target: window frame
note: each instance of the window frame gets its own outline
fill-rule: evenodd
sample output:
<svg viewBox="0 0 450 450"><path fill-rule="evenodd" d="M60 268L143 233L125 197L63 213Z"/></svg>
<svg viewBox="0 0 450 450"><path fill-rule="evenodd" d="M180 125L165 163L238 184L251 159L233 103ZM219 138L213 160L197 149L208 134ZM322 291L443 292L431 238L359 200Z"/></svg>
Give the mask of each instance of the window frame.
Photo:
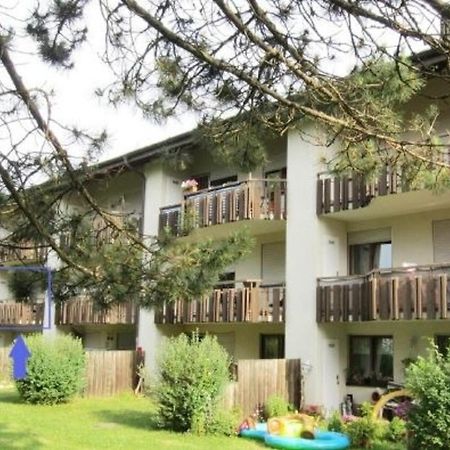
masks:
<svg viewBox="0 0 450 450"><path fill-rule="evenodd" d="M436 347L439 352L443 357L447 357L449 348L450 346L450 334L439 333L434 335L434 343ZM446 348L442 348L442 342L439 342L439 340L444 340L444 338L447 342L446 343Z"/></svg>
<svg viewBox="0 0 450 450"><path fill-rule="evenodd" d="M393 252L392 240L386 241L382 241L372 242L352 244L348 244L348 271L349 275L365 275L373 270L379 269L381 267L375 267L374 262L375 262L376 246L379 246L389 244L391 247L391 265L388 267L392 267L392 250ZM356 273L355 266L356 266L355 261L354 252L352 252L353 249L362 246L369 246L370 255L370 265L374 267L369 268L368 272L362 273Z"/></svg>
<svg viewBox="0 0 450 450"><path fill-rule="evenodd" d="M285 353L285 335L281 333L267 333L265 334L260 334L260 359L284 359ZM266 338L274 338L275 336L278 340L277 347L278 356L275 358L270 358L266 356L266 345L267 347Z"/></svg>
<svg viewBox="0 0 450 450"><path fill-rule="evenodd" d="M346 380L346 386L358 386L381 387L386 387L389 382L393 381L394 377L394 339L393 335L349 335L348 360L348 366ZM384 339L390 339L392 342L392 373L390 376L386 376L381 379L370 377L363 378L362 382L355 382L355 380L351 380L353 369L351 365L354 344L353 339L362 338L370 339L370 372L375 374L377 354L376 352L377 346L377 341Z"/></svg>

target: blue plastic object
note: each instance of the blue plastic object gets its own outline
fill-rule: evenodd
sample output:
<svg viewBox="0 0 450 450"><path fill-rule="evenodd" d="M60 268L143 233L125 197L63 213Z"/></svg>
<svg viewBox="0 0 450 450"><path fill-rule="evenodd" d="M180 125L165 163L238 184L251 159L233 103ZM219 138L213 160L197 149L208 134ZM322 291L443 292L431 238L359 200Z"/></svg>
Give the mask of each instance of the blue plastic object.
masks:
<svg viewBox="0 0 450 450"><path fill-rule="evenodd" d="M341 433L316 431L314 434L315 438L311 440L309 439L286 437L268 434L267 433L264 439L265 444L273 448L279 449L296 450L342 450L347 449L350 445L350 441L348 437Z"/></svg>
<svg viewBox="0 0 450 450"><path fill-rule="evenodd" d="M314 434L315 438L313 439L294 438L275 435L268 433L266 423L258 423L255 428L241 430L240 435L242 437L264 441L266 445L276 449L297 450L344 450L350 447L350 441L348 437L342 433L323 431L315 431Z"/></svg>
<svg viewBox="0 0 450 450"><path fill-rule="evenodd" d="M261 440L263 441L267 434L267 423L257 423L255 428L244 429L239 432L240 436L243 437L251 439Z"/></svg>

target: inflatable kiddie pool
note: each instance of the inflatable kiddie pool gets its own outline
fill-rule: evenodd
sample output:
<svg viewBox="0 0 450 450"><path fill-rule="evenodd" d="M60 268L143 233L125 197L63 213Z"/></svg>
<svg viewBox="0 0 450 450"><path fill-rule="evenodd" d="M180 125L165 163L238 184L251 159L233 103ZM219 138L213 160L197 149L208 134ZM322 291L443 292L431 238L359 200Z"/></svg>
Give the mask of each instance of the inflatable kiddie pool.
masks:
<svg viewBox="0 0 450 450"><path fill-rule="evenodd" d="M269 431L269 429L273 429L273 425L268 427L267 423L258 423L248 428L240 430L239 436L252 439L260 440L270 447L278 449L297 450L342 450L347 449L350 445L350 441L348 437L342 433L314 430L314 433L305 433L309 438L296 437L292 435L302 433L301 427L295 424L295 420L291 418L287 419L281 418L276 418L274 420L286 425L279 430L276 430L276 434ZM277 434L280 430L282 434Z"/></svg>
<svg viewBox="0 0 450 450"><path fill-rule="evenodd" d="M264 439L265 444L273 448L279 449L300 450L343 450L348 448L350 444L349 438L345 435L337 432L319 431L318 430L314 432L314 439L310 439L287 437L267 434Z"/></svg>

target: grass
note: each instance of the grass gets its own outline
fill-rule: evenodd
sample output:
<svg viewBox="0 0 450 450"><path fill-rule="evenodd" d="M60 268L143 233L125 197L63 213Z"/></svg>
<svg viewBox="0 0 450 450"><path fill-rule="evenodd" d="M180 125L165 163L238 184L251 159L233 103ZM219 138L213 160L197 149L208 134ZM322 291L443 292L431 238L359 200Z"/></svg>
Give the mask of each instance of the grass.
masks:
<svg viewBox="0 0 450 450"><path fill-rule="evenodd" d="M153 426L155 415L155 408L148 399L125 395L110 398L78 399L68 404L53 406L24 405L13 389L1 389L0 394L0 446L1 450L18 449L38 450L43 449L107 449L111 450L136 448L140 449L209 450L213 448L224 450L254 450L265 448L262 444L252 441L231 437L208 436L202 437L186 434L179 434L157 430Z"/></svg>
<svg viewBox="0 0 450 450"><path fill-rule="evenodd" d="M267 447L262 443L235 437L199 436L157 430L154 425L155 417L155 407L148 399L129 395L124 395L108 398L83 399L79 398L68 404L53 406L26 405L22 402L14 389L2 389L0 391L0 450L25 449L29 450L50 449L107 449L111 450L136 448L140 449L177 450L208 450L218 448L222 450L260 450ZM403 446L397 444L375 446L373 450L406 450Z"/></svg>

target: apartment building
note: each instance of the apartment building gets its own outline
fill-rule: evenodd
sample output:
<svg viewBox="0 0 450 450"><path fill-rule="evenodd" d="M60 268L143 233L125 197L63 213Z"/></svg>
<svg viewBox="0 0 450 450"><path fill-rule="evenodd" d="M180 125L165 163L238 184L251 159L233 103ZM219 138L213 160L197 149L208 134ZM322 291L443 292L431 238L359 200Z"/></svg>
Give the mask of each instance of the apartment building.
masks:
<svg viewBox="0 0 450 450"><path fill-rule="evenodd" d="M357 403L370 399L371 393L391 380L402 382L406 363L425 352L430 338L444 348L450 339L450 290L448 280L450 269L450 192L435 193L424 189L412 190L404 183L400 168L387 167L377 180L368 181L357 175L331 176L322 162L333 154L333 148L320 144L320 131L312 125L307 134L318 138L305 140L295 130L279 139L267 143L268 159L267 165L251 173L234 171L213 159L213 153L196 148L192 133L186 133L106 162L101 168L124 172L119 177L99 178L93 190L103 206L117 216L133 214L139 217L143 236L156 236L167 226L181 240L219 239L242 227L247 227L256 242L251 254L228 269L210 295L189 304L182 300L153 311L126 309L102 315L87 299L75 299L54 312L58 329L82 336L87 348L134 348L135 344L145 349L147 366L152 370L159 345L164 337L198 329L200 333L214 333L234 359L273 358L301 358L303 364L306 402L323 405L329 410L337 408L347 394L352 394ZM191 162L184 171L174 168L160 156L180 151L189 153ZM441 100L442 112L436 126L442 136L447 136L448 104ZM197 191L182 190L183 180L197 180ZM420 110L424 103L419 96L407 107L411 110ZM435 94L443 87L430 82L427 94ZM31 324L40 325L39 320L34 318ZM24 323L16 321L18 331ZM3 326L12 324L0 319Z"/></svg>

